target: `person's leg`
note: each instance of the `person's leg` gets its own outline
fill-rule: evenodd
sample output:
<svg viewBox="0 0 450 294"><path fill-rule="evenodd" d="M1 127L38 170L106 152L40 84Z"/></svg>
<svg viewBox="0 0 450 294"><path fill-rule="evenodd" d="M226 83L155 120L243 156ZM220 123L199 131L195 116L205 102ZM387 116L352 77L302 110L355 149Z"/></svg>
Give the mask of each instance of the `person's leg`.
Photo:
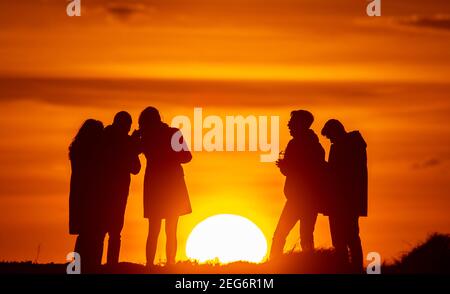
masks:
<svg viewBox="0 0 450 294"><path fill-rule="evenodd" d="M92 272L93 265L93 259L90 253L89 246L89 241L88 234L84 232L81 232L77 241L78 251L76 251L80 254L81 264L81 273L83 274Z"/></svg>
<svg viewBox="0 0 450 294"><path fill-rule="evenodd" d="M93 247L92 254L94 268L95 272L99 270L102 263L103 250L105 235L106 237L106 232L95 232L95 234L91 237L92 247Z"/></svg>
<svg viewBox="0 0 450 294"><path fill-rule="evenodd" d="M359 216L352 216L348 222L348 245L350 253L352 269L356 272L361 273L363 272L363 255L361 242L359 234L359 226L358 222Z"/></svg>
<svg viewBox="0 0 450 294"><path fill-rule="evenodd" d="M107 263L113 265L118 264L119 260L121 241L121 232L123 228L124 222L125 205L121 205L120 210L116 210L113 214L114 218L110 222L108 233L109 239L108 237L108 242Z"/></svg>
<svg viewBox="0 0 450 294"><path fill-rule="evenodd" d="M79 234L76 239L74 251L75 252L81 255L81 248L82 238L81 234Z"/></svg>
<svg viewBox="0 0 450 294"><path fill-rule="evenodd" d="M85 263L85 259L84 244L85 240L84 239L84 234L82 233L80 233L77 237L75 245L74 251L79 254L81 261L80 265L81 271L81 273L85 273L87 268ZM86 259L86 263L88 260L89 259Z"/></svg>
<svg viewBox="0 0 450 294"><path fill-rule="evenodd" d="M270 255L270 259L275 259L282 256L286 238L298 220L299 219L295 212L291 206L292 204L287 201L281 214L273 237Z"/></svg>
<svg viewBox="0 0 450 294"><path fill-rule="evenodd" d="M167 264L171 265L175 264L175 260L177 251L177 231L178 217L174 217L170 218L166 218L165 224L166 240L166 248Z"/></svg>
<svg viewBox="0 0 450 294"><path fill-rule="evenodd" d="M81 260L82 273L93 273L97 272L101 264L102 255L103 251L103 243L104 235L98 232L90 231L81 234L80 243L79 247Z"/></svg>
<svg viewBox="0 0 450 294"><path fill-rule="evenodd" d="M346 240L345 235L345 221L342 217L335 215L330 215L329 217L330 231L332 239L332 244L335 250L338 261L340 264L344 265L348 264L348 252Z"/></svg>
<svg viewBox="0 0 450 294"><path fill-rule="evenodd" d="M148 220L149 224L148 235L146 246L146 252L147 266L152 266L154 261L155 256L157 247L158 236L160 231L161 224L161 220L160 219L156 220L152 220Z"/></svg>
<svg viewBox="0 0 450 294"><path fill-rule="evenodd" d="M117 265L119 261L120 248L121 244L121 231L114 228L115 229L109 231L108 234L109 238L108 239L107 264L110 265Z"/></svg>
<svg viewBox="0 0 450 294"><path fill-rule="evenodd" d="M301 217L300 220L300 241L303 253L304 252L312 252L314 249L314 230L317 217L317 213L312 213L314 214L307 214Z"/></svg>

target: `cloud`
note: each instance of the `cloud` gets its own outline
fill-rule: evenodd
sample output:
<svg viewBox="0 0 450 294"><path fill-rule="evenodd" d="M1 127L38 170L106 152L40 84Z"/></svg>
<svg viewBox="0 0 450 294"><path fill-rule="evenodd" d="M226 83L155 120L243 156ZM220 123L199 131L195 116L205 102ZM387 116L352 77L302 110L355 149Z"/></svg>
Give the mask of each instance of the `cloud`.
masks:
<svg viewBox="0 0 450 294"><path fill-rule="evenodd" d="M137 15L143 15L153 8L149 4L143 3L133 3L135 2L128 3L112 2L114 3L107 4L105 7L106 11L111 15L121 20L126 21Z"/></svg>
<svg viewBox="0 0 450 294"><path fill-rule="evenodd" d="M432 168L442 164L443 161L436 158L432 158L419 162L414 163L413 166L414 169L423 169Z"/></svg>
<svg viewBox="0 0 450 294"><path fill-rule="evenodd" d="M403 20L400 22L401 24L419 28L424 28L438 30L450 31L450 15L435 15L431 16L413 16Z"/></svg>
<svg viewBox="0 0 450 294"><path fill-rule="evenodd" d="M393 101L391 97L375 91L372 84L336 83L326 83L322 84L303 82L268 82L250 81L166 80L96 79L18 78L0 78L0 103L14 102L19 100L30 100L44 102L55 105L72 106L115 107L119 105L140 106L144 103L155 102L174 105L193 106L204 105L213 106L233 106L237 105L251 107L305 105L335 105L337 100L341 106L358 106L365 107L378 105L382 101L386 103ZM396 97L395 106L400 99ZM413 87L409 85L409 90Z"/></svg>

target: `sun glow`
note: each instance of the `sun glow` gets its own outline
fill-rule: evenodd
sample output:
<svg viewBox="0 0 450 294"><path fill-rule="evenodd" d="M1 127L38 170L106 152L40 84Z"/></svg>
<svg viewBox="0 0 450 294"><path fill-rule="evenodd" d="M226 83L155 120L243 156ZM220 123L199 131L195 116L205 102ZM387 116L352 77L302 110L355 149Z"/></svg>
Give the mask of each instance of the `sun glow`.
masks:
<svg viewBox="0 0 450 294"><path fill-rule="evenodd" d="M221 214L207 218L196 226L192 231L187 241L186 250L186 255L191 259L203 263L210 261L218 261L223 264L229 263L237 261L242 261L258 263L262 262L266 255L267 251L267 242L263 233L253 222L242 216L227 214Z"/></svg>

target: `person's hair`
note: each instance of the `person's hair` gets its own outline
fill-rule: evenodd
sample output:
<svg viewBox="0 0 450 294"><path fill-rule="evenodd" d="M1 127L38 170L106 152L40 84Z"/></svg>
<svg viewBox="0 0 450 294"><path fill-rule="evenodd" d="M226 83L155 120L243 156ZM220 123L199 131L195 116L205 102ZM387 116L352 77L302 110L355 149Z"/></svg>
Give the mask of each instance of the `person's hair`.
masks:
<svg viewBox="0 0 450 294"><path fill-rule="evenodd" d="M312 124L314 121L314 117L312 113L308 111L304 110L295 110L291 112L291 118L306 128L310 128Z"/></svg>
<svg viewBox="0 0 450 294"><path fill-rule="evenodd" d="M73 140L69 147L69 158L73 160L74 153L81 149L85 146L89 146L98 143L99 138L103 130L104 126L102 122L98 120L92 119L87 119L82 125Z"/></svg>
<svg viewBox="0 0 450 294"><path fill-rule="evenodd" d="M343 125L339 120L335 119L331 119L327 121L321 131L321 134L324 136L329 136L332 132L336 133L336 130L338 133L342 133L345 132L345 129Z"/></svg>
<svg viewBox="0 0 450 294"><path fill-rule="evenodd" d="M115 116L113 122L113 124L119 125L126 124L132 124L132 118L130 114L128 112L124 111L119 111Z"/></svg>
<svg viewBox="0 0 450 294"><path fill-rule="evenodd" d="M154 107L146 107L142 112L139 117L139 125L142 126L150 124L155 124L153 123L161 122L161 117L158 110Z"/></svg>

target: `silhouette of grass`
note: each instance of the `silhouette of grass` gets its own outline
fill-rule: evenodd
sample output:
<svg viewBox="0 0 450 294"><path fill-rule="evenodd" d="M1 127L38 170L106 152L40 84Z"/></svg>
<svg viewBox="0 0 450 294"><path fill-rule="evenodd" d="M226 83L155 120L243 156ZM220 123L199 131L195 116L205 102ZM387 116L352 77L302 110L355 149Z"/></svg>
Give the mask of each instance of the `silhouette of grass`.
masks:
<svg viewBox="0 0 450 294"><path fill-rule="evenodd" d="M418 245L408 252L403 254L400 258L395 260L392 264L383 267L385 273L403 273L407 274L426 273L426 274L441 273L449 274L450 272L449 268L450 264L450 234L446 234L432 233L426 241Z"/></svg>
<svg viewBox="0 0 450 294"><path fill-rule="evenodd" d="M295 252L291 251L285 254L277 260L272 260L259 264L244 262L238 262L222 265L214 263L200 264L189 261L183 261L171 266L154 266L148 269L144 265L125 262L121 263L116 266L103 265L99 273L110 274L227 274L331 274L351 273L350 269L345 265L339 263L332 249L319 249L311 253ZM449 274L450 254L450 235L435 233L429 236L427 240L401 256L392 263L382 265L382 273L389 274L406 274L415 273L438 274ZM37 264L30 262L6 262L0 263L0 273L43 274L66 274L66 264Z"/></svg>

